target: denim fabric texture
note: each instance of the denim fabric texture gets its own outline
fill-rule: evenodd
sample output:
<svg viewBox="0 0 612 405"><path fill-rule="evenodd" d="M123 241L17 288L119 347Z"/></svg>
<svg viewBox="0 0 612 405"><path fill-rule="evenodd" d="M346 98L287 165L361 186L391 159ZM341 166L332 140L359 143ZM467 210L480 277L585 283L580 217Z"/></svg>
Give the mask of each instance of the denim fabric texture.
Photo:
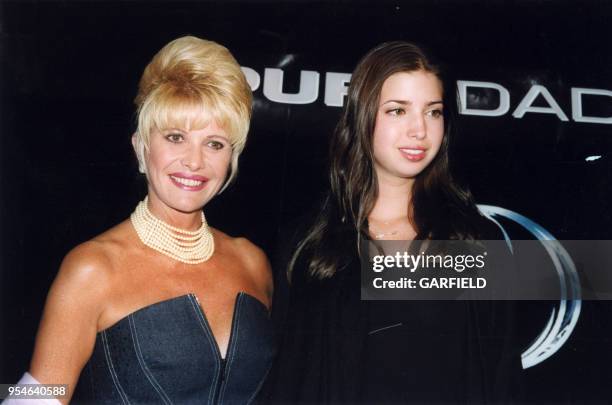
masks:
<svg viewBox="0 0 612 405"><path fill-rule="evenodd" d="M267 308L253 296L241 292L236 297L230 338L225 360L221 355L205 314L193 294L184 295L147 306L127 316L112 326L98 333L92 355L82 372L71 404L247 404L252 402L268 372L274 355L273 330Z"/></svg>

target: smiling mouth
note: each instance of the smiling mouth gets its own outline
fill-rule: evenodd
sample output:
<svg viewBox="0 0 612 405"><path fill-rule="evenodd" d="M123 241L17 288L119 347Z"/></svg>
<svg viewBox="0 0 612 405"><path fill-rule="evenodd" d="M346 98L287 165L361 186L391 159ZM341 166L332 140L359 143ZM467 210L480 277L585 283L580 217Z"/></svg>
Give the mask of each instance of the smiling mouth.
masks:
<svg viewBox="0 0 612 405"><path fill-rule="evenodd" d="M404 158L408 159L410 161L416 162L421 160L425 158L426 154L426 150L424 149L403 148L399 148L399 150Z"/></svg>
<svg viewBox="0 0 612 405"><path fill-rule="evenodd" d="M422 149L418 149L400 148L401 151L411 155L419 155L424 153L425 151Z"/></svg>
<svg viewBox="0 0 612 405"><path fill-rule="evenodd" d="M171 180L178 186L186 190L192 191L196 191L201 190L205 185L208 179L202 180L190 178L187 178L170 175Z"/></svg>
<svg viewBox="0 0 612 405"><path fill-rule="evenodd" d="M205 182L202 181L191 179L182 178L173 176L170 176L173 180L181 184L192 187L196 187L201 185Z"/></svg>

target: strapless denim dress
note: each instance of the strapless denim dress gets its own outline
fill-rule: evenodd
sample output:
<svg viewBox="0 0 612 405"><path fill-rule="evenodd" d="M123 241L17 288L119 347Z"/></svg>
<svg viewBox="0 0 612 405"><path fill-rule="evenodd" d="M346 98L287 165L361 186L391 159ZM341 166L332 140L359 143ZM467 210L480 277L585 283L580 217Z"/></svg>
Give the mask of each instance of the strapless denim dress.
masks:
<svg viewBox="0 0 612 405"><path fill-rule="evenodd" d="M272 324L266 307L256 298L242 292L237 295L234 309L231 332L225 360L221 357L219 349L205 315L194 294L180 296L145 307L127 316L112 326L97 334L93 354L83 369L71 404L247 404L252 402L268 372L274 356L274 336Z"/></svg>

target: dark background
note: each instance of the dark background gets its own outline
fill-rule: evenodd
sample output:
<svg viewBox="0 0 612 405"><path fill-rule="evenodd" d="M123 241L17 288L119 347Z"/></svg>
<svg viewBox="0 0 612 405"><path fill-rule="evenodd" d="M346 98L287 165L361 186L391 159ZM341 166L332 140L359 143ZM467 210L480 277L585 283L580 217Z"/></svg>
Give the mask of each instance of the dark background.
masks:
<svg viewBox="0 0 612 405"><path fill-rule="evenodd" d="M602 1L437 1L397 2L166 2L4 1L0 3L1 142L0 147L0 295L0 383L14 383L27 368L45 295L67 250L125 219L146 192L128 140L135 127L133 99L143 67L164 44L182 35L190 34L220 42L231 50L242 65L255 69L263 79L264 67L280 67L285 73L284 92L297 92L301 69L321 72L319 99L309 105L276 104L263 97L263 82L257 90L252 128L236 184L206 207L210 224L234 235L245 235L273 255L278 228L310 207L326 187L327 142L341 109L323 104L325 72L351 72L361 55L382 41L405 39L433 50L453 79L489 81L504 85L511 93L511 111L502 117L458 116L451 152L455 176L470 187L478 202L511 209L533 219L560 239L610 239L612 219L610 208L612 125L573 122L571 118L570 87L612 89L611 6ZM607 302L585 302L575 331L559 352L543 363L524 372L526 398L533 403L605 403L611 399L612 311ZM510 115L533 84L545 85L571 121L562 122L552 114L527 113L521 120ZM612 117L612 99L604 97L584 106L585 114ZM525 310L520 316L525 325L542 324L541 311ZM598 161L584 161L590 155L602 155Z"/></svg>

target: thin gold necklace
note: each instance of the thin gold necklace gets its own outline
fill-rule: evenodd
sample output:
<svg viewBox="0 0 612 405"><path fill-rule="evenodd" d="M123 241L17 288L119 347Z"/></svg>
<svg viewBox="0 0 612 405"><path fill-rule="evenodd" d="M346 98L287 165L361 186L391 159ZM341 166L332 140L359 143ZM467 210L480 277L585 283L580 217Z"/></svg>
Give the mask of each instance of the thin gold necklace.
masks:
<svg viewBox="0 0 612 405"><path fill-rule="evenodd" d="M394 237L400 234L400 229L395 229L391 231L385 232L381 230L374 229L379 227L372 227L373 223L378 223L378 225L382 225L383 228L389 225L394 222L397 222L399 219L402 223L404 218L398 218L386 221L377 220L370 218L369 221L369 229L372 234L373 238L377 240L381 240L390 237Z"/></svg>
<svg viewBox="0 0 612 405"><path fill-rule="evenodd" d="M198 264L207 261L212 255L214 251L214 239L207 223L203 212L201 212L201 225L199 229L195 231L190 231L172 226L157 218L152 214L148 208L148 195L144 200L140 202L130 217L132 223L141 241L147 246L163 254L183 263L190 264Z"/></svg>

